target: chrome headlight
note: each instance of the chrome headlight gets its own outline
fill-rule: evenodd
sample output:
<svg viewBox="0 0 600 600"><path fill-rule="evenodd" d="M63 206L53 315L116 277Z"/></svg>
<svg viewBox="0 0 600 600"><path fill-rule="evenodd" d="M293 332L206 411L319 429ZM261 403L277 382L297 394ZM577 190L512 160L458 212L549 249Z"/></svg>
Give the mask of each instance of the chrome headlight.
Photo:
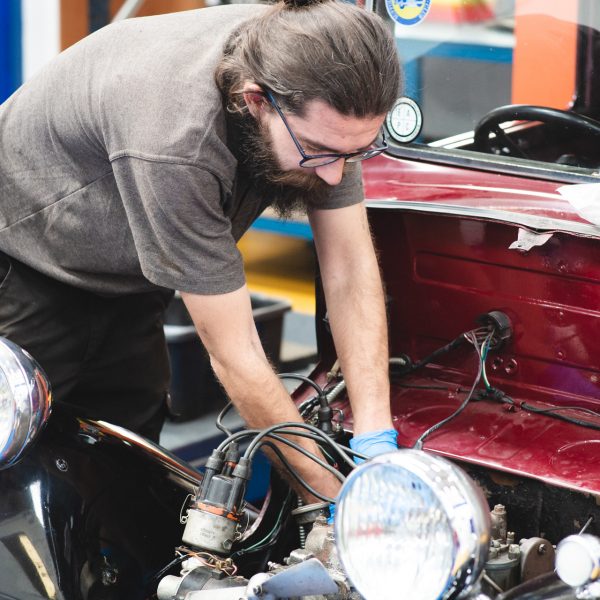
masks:
<svg viewBox="0 0 600 600"><path fill-rule="evenodd" d="M356 468L344 483L338 499L335 521L336 544L341 562L351 583L366 600L380 600L406 598L413 600L434 600L454 597L460 592L466 592L478 578L485 564L490 538L489 508L480 490L460 468L446 460L417 450L400 450L396 452L378 456Z"/></svg>
<svg viewBox="0 0 600 600"><path fill-rule="evenodd" d="M561 580L572 587L578 587L600 579L600 538L587 534L571 535L563 539L558 545L556 551L556 571Z"/></svg>
<svg viewBox="0 0 600 600"><path fill-rule="evenodd" d="M0 470L9 467L18 460L27 446L35 437L47 420L51 409L51 395L48 381L41 368L33 358L14 343L0 337Z"/></svg>

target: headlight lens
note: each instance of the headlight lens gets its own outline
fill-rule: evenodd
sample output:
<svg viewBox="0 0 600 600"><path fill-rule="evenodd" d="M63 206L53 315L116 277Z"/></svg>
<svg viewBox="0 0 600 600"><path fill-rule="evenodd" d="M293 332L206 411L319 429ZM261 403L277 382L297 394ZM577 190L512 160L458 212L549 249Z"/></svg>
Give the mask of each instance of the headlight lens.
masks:
<svg viewBox="0 0 600 600"><path fill-rule="evenodd" d="M416 450L401 450L393 453L381 455L358 467L351 473L340 492L335 520L336 542L341 561L352 584L366 600L409 598L413 600L433 600L452 597L458 592L464 592L477 580L485 563L489 544L489 508L479 489L463 471L448 461Z"/></svg>
<svg viewBox="0 0 600 600"><path fill-rule="evenodd" d="M51 396L48 380L35 360L15 344L0 337L0 469L10 466L18 460L27 446L35 437L47 420L51 409Z"/></svg>
<svg viewBox="0 0 600 600"><path fill-rule="evenodd" d="M556 571L561 580L573 587L578 587L600 579L600 538L587 534L572 535L565 538L558 544L556 552Z"/></svg>

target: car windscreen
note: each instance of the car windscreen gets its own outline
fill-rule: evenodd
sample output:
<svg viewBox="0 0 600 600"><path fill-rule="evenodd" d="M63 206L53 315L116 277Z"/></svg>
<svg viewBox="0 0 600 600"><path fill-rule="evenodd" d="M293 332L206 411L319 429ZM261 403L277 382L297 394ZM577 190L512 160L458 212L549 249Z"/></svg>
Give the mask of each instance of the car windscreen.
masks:
<svg viewBox="0 0 600 600"><path fill-rule="evenodd" d="M387 127L397 151L405 147L438 150L448 155L465 154L488 161L496 159L515 163L555 165L558 169L593 175L600 169L600 121L594 67L599 48L600 4L595 0L386 0L378 9L393 27L399 56L403 67L403 95L388 116Z"/></svg>

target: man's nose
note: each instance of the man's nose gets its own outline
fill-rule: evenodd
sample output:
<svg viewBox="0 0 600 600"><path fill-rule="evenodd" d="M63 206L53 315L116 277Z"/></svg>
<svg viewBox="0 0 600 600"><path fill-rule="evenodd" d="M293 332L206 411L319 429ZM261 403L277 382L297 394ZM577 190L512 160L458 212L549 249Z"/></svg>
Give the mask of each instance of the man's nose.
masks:
<svg viewBox="0 0 600 600"><path fill-rule="evenodd" d="M315 174L331 186L336 185L340 183L342 179L344 166L345 162L343 158L336 161L316 168L315 169Z"/></svg>

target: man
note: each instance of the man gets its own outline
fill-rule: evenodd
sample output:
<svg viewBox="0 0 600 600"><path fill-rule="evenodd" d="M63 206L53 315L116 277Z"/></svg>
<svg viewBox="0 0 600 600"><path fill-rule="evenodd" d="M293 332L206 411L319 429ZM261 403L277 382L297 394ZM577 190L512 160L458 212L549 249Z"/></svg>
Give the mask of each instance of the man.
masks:
<svg viewBox="0 0 600 600"><path fill-rule="evenodd" d="M399 69L393 40L378 18L352 5L327 0L301 4L236 5L127 21L104 28L63 53L0 107L0 333L25 347L47 371L59 403L89 417L116 422L157 440L163 418L169 371L160 315L173 290L180 290L219 379L249 425L259 427L300 418L292 402L269 365L257 336L236 241L266 206L272 204L282 212L305 205L314 234L334 338L353 407L357 448L373 453L394 447L387 376L387 339L382 288L363 206L359 170L353 162L381 152L383 119L398 93ZM339 483L302 456L286 449L288 459L320 492L334 496ZM316 445L302 441L313 452Z"/></svg>

